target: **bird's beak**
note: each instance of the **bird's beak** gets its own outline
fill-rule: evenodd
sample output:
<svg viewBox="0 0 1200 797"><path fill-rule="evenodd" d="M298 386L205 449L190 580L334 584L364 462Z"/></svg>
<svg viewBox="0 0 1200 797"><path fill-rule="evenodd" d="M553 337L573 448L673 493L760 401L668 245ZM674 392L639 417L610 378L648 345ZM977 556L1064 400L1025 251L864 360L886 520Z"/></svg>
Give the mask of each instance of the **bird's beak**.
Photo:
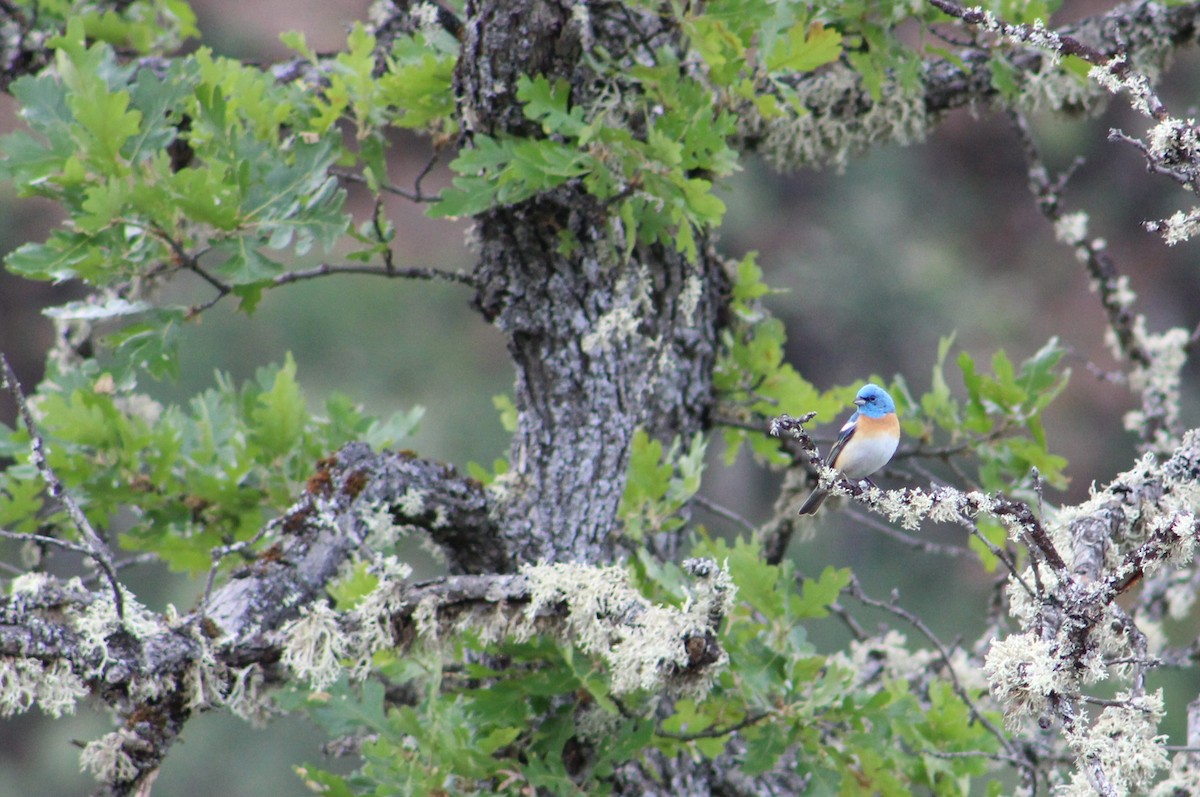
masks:
<svg viewBox="0 0 1200 797"><path fill-rule="evenodd" d="M865 405L866 401L864 399L856 397L853 401L853 404L860 408Z"/></svg>

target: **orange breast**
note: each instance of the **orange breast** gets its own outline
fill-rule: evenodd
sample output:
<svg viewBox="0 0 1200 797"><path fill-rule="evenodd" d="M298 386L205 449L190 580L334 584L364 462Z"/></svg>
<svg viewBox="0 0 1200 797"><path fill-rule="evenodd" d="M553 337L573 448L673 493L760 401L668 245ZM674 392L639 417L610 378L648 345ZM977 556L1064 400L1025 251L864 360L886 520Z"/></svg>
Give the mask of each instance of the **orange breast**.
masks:
<svg viewBox="0 0 1200 797"><path fill-rule="evenodd" d="M900 429L897 414L891 413L881 418L875 418L860 414L856 422L855 436L861 436L866 438L887 436L893 437L899 434Z"/></svg>

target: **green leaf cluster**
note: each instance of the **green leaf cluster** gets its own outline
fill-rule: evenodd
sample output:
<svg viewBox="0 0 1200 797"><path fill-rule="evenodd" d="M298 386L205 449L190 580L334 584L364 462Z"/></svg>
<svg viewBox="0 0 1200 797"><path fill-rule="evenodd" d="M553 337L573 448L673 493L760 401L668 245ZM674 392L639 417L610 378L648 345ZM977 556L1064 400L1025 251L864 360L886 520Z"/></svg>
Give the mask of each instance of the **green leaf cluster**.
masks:
<svg viewBox="0 0 1200 797"><path fill-rule="evenodd" d="M23 21L30 20L33 31L54 32L64 30L69 22L78 22L89 40L104 42L118 48L140 54L177 50L185 41L199 36L195 14L186 0L142 0L128 3L100 4L86 0L11 0L5 8L13 16L24 14Z"/></svg>
<svg viewBox="0 0 1200 797"><path fill-rule="evenodd" d="M677 438L665 452L662 442L653 439L641 428L635 432L631 445L630 460L619 515L623 522L625 535L631 540L640 542L649 534L677 531L686 522L679 513L700 487L706 448L705 439L697 433L686 451L681 450L680 442Z"/></svg>
<svg viewBox="0 0 1200 797"><path fill-rule="evenodd" d="M458 175L430 212L439 217L471 216L498 205L512 205L576 180L589 194L614 205L627 251L639 242L669 245L695 259L696 232L719 224L726 208L713 193L713 178L730 174L736 167L736 155L728 144L736 126L732 114L718 109L711 94L701 82L681 76L681 66L663 51L658 64L638 66L621 75L621 97L596 103L586 117L581 106L571 103L570 88L564 81L552 82L543 76L521 77L517 96L525 105L525 115L541 126L542 137L474 135L472 147L463 150L450 166ZM629 123L633 104L643 130Z"/></svg>
<svg viewBox="0 0 1200 797"><path fill-rule="evenodd" d="M308 768L304 773L343 795L478 794L481 789L510 795L605 793L604 781L616 765L639 755L653 741L653 723L647 719L623 716L608 695L605 680L587 657L543 639L483 646L477 641L465 640L477 655L458 675L443 674L441 657L435 653L401 658L385 652L377 655L380 676L390 687L417 694L415 704L387 707L383 685L373 681L351 688L344 680L325 693L284 692L278 700L287 710L304 710L331 735L370 735L361 748L361 770L345 777ZM464 651L458 646L445 654L457 660Z"/></svg>
<svg viewBox="0 0 1200 797"><path fill-rule="evenodd" d="M1047 485L1060 489L1066 487L1066 459L1050 452L1043 421L1043 412L1066 387L1071 371L1059 368L1064 352L1055 338L1017 366L1003 350L996 351L991 359L992 374L982 373L970 353L960 352L956 360L966 392L966 401L960 401L953 396L945 377L945 362L953 342L952 336L941 341L933 373L931 390L919 398L920 417L905 420L905 432L924 441L932 439L935 429L948 433L952 444L969 439L980 462L978 474L980 486L989 491L1023 489L1031 486L1031 474L1034 468Z"/></svg>
<svg viewBox="0 0 1200 797"><path fill-rule="evenodd" d="M286 135L286 126L303 114L302 87L281 85L263 71L199 50L192 59L174 61L162 72L118 64L111 47L100 43L86 45L83 23L72 19L65 34L54 41L57 73L21 78L12 87L32 131L15 133L3 140L3 175L17 185L22 194L49 198L64 208L70 220L44 243L27 243L7 258L9 269L33 279L79 279L96 286L117 283L166 263L179 267L200 259L231 286L250 286L279 274L284 267L265 252L289 249L302 255L318 244L328 250L347 230L343 192L327 171L339 154L336 139Z"/></svg>
<svg viewBox="0 0 1200 797"><path fill-rule="evenodd" d="M289 354L283 365L260 369L255 380L239 386L218 373L215 386L182 405L162 406L134 389L131 381L120 384L92 360L68 372L53 373L34 396L48 461L97 529L120 530L121 543L126 549L157 552L174 570L203 571L210 566L212 548L253 537L266 521L293 502L319 459L350 440L373 439L384 445L409 432L419 414L401 413L387 423L365 416L346 396L332 394L319 416L309 410L296 378L297 366ZM44 483L29 460L29 438L24 429L13 430L0 426L0 455L15 461L0 474L0 528L73 538L77 533L59 506L45 494Z"/></svg>
<svg viewBox="0 0 1200 797"><path fill-rule="evenodd" d="M795 416L814 411L821 422L832 422L845 412L859 386L843 386L822 392L800 375L785 359L786 331L782 321L772 316L761 300L773 291L765 284L754 253L750 253L737 264L731 296L732 321L722 333L722 350L714 371L714 386L723 400L745 417L757 420L786 413ZM754 454L773 464L786 465L792 460L780 448L779 441L766 435L766 422L762 420L763 428L760 432L730 426L723 429L726 462L731 464L744 444L750 446Z"/></svg>
<svg viewBox="0 0 1200 797"><path fill-rule="evenodd" d="M794 114L808 113L796 93L791 79L796 73L812 71L841 57L845 38L840 30L826 25L820 14L807 3L747 3L742 0L719 0L704 4L702 11L691 9L681 18L682 26L697 57L705 66L724 103L733 108L749 102L766 118L780 117L786 107Z"/></svg>
<svg viewBox="0 0 1200 797"><path fill-rule="evenodd" d="M46 241L26 243L6 257L7 269L26 278L58 281L76 280L123 295L136 279L160 281L180 271L197 270L240 298L242 310L253 311L265 289L286 270L287 261L319 249L328 252L349 234L367 245L351 259L376 260L391 241L391 223L379 213L356 233L344 208L345 193L331 169L361 162L370 188L378 195L387 180L385 130L396 125L452 132L452 70L458 44L450 37L400 37L387 57L375 53L376 41L359 26L350 33L347 50L328 62L329 86L317 88L297 80L281 82L269 71L217 56L205 47L162 66L124 62L110 43L90 29L87 13L67 19L62 33L49 40L56 68L15 81L11 87L28 127L0 140L0 177L11 180L21 195L49 198L68 218ZM61 307L57 317L108 321L112 336L119 371L145 368L158 377L175 376L174 345L189 308L107 300L101 307ZM192 31L181 2L131 3L123 14L135 16L174 10ZM341 132L346 123L355 126L357 148ZM75 5L54 3L40 7L43 14ZM298 35L287 39L315 59Z"/></svg>
<svg viewBox="0 0 1200 797"><path fill-rule="evenodd" d="M378 40L360 23L355 23L348 36L346 47L331 59L322 60L308 45L301 32L284 33L282 40L319 68L326 83L312 98L313 113L308 120L306 130L323 138L345 121L352 125L369 188L377 193L387 177L386 153L388 128L397 127L422 130L442 136L452 135L456 130L454 119L453 71L459 50L457 40L440 30L399 37L393 42L390 54L382 52Z"/></svg>

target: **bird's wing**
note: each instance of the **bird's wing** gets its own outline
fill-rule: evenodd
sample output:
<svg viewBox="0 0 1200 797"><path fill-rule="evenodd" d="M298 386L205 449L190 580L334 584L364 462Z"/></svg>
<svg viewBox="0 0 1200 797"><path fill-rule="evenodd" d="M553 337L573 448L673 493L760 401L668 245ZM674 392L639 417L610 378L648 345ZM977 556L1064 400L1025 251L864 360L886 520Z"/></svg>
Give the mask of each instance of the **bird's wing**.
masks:
<svg viewBox="0 0 1200 797"><path fill-rule="evenodd" d="M857 427L857 421L860 413L855 412L847 421L840 430L839 435L835 443L831 449L826 459L826 465L830 467L834 467L838 457L843 449L848 440L852 437Z"/></svg>

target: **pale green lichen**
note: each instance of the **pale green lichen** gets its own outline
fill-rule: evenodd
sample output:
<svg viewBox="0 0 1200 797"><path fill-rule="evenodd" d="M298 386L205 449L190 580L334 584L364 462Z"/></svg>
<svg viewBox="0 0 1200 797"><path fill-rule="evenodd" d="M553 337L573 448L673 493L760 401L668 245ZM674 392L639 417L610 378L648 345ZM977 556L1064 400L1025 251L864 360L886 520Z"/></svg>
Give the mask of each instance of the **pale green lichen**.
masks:
<svg viewBox="0 0 1200 797"><path fill-rule="evenodd" d="M1092 67L1087 75L1090 79L1111 93L1117 94L1123 91L1128 94L1131 107L1145 116L1153 116L1152 106L1154 93L1148 76L1132 69L1126 69L1126 55L1122 53L1110 59L1105 65Z"/></svg>
<svg viewBox="0 0 1200 797"><path fill-rule="evenodd" d="M514 489L520 486L520 475L514 468L498 474L486 485L486 492L496 505L503 504L508 500Z"/></svg>
<svg viewBox="0 0 1200 797"><path fill-rule="evenodd" d="M66 714L74 713L76 702L87 695L88 691L82 679L76 674L68 663L59 660L47 665L36 658L0 656L0 716L8 716L27 711L36 704L45 713L56 718Z"/></svg>
<svg viewBox="0 0 1200 797"><path fill-rule="evenodd" d="M929 128L923 92L909 89L890 79L881 87L878 97L868 98L861 84L861 76L847 65L832 64L822 72L809 76L798 89L800 103L810 111L799 114L787 113L768 119L751 107L739 116L741 131L747 138L761 138L764 155L778 168L790 170L830 165L842 170L848 163L850 156L878 143L895 142L904 145L924 140Z"/></svg>
<svg viewBox="0 0 1200 797"><path fill-rule="evenodd" d="M1142 395L1143 409L1127 413L1124 419L1125 429L1138 432L1146 425L1151 409L1160 416L1161 425L1167 428L1158 428L1153 442L1155 449L1162 453L1169 453L1179 444L1169 431L1178 422L1180 403L1180 390L1183 367L1187 364L1190 334L1187 330L1177 327L1156 335L1147 334L1143 316L1138 316L1133 327L1135 341L1148 354L1149 364L1135 367L1129 375L1130 387Z"/></svg>
<svg viewBox="0 0 1200 797"><path fill-rule="evenodd" d="M1164 599L1167 609L1167 614L1172 620L1182 621L1188 617L1196 601L1196 585L1192 583L1191 574L1184 571L1178 571L1164 593Z"/></svg>
<svg viewBox="0 0 1200 797"><path fill-rule="evenodd" d="M159 620L140 603L128 589L121 585L124 613L124 619L118 616L115 602L111 593L106 590L96 592L86 610L73 616L73 624L77 637L81 657L95 662L85 677L100 676L110 661L108 639L115 631L122 630L139 639L144 639L161 630ZM82 584L76 578L67 586L82 588Z"/></svg>
<svg viewBox="0 0 1200 797"><path fill-rule="evenodd" d="M193 660L184 674L183 683L187 699L189 709L196 710L223 703L223 693L227 685L225 667L217 662L211 647L201 634L193 634L199 648L199 655Z"/></svg>
<svg viewBox="0 0 1200 797"><path fill-rule="evenodd" d="M1072 73L1062 69L1056 58L1045 58L1037 69L1025 69L1019 74L1020 85L1015 101L1017 108L1026 113L1035 113L1043 111L1060 111L1066 109L1079 109L1093 107L1103 95L1091 84Z"/></svg>
<svg viewBox="0 0 1200 797"><path fill-rule="evenodd" d="M413 620L418 636L428 641L436 642L440 636L440 631L438 621L438 602L434 596L427 596L419 601L413 612Z"/></svg>
<svg viewBox="0 0 1200 797"><path fill-rule="evenodd" d="M263 691L264 676L261 666L256 662L242 669L233 671L228 693L225 698L225 704L234 715L248 722L255 728L263 728L273 712L270 701Z"/></svg>
<svg viewBox="0 0 1200 797"><path fill-rule="evenodd" d="M1167 117L1151 128L1147 135L1147 143L1151 155L1158 158L1182 162L1194 162L1200 154L1200 135L1197 130L1195 117L1184 120L1171 117Z"/></svg>
<svg viewBox="0 0 1200 797"><path fill-rule="evenodd" d="M542 611L557 611L559 605L567 607L563 622L570 640L584 652L601 658L609 669L612 691L618 695L640 690L653 691L664 687L672 674L688 669L689 657L685 642L689 637L703 637L713 631L709 619L725 611L737 592L726 570L713 567L710 574L696 583L696 593L679 609L650 604L630 585L625 571L617 567L597 567L573 563L554 563L521 568L530 585L530 602L526 614L531 624ZM720 661L704 669L709 678L726 660L724 652ZM707 683L696 683L694 688L703 691Z"/></svg>
<svg viewBox="0 0 1200 797"><path fill-rule="evenodd" d="M403 515L407 517L413 517L421 515L425 510L426 491L421 490L410 487L397 500L397 506Z"/></svg>
<svg viewBox="0 0 1200 797"><path fill-rule="evenodd" d="M679 302L683 326L690 327L695 324L695 315L704 291L705 282L697 273L690 273L686 279L684 287L680 294Z"/></svg>
<svg viewBox="0 0 1200 797"><path fill-rule="evenodd" d="M43 571L31 571L18 576L11 581L9 587L11 595L18 596L27 595L32 596L38 594L43 589L54 582L54 578Z"/></svg>
<svg viewBox="0 0 1200 797"><path fill-rule="evenodd" d="M126 748L126 743L139 741L133 732L125 728L121 728L92 741L85 746L80 756L80 771L90 772L99 782L112 783L132 780L138 773L137 767Z"/></svg>
<svg viewBox="0 0 1200 797"><path fill-rule="evenodd" d="M828 668L841 668L854 673L859 686L871 688L887 688L888 684L897 681L918 684L926 682L937 672L945 676L944 666L949 665L956 683L969 692L984 692L988 685L976 661L962 647L954 647L944 659L939 651L929 648L908 649L906 636L895 630L889 630L879 635L860 640L851 641L848 652L838 651L827 657Z"/></svg>
<svg viewBox="0 0 1200 797"><path fill-rule="evenodd" d="M931 650L910 651L907 647L907 639L903 634L895 630L889 630L881 636L877 636L851 642L848 663L854 671L860 674L869 673L881 667L888 678L906 681L911 679L916 673L924 673L937 654Z"/></svg>
<svg viewBox="0 0 1200 797"><path fill-rule="evenodd" d="M441 30L440 15L440 10L436 3L429 2L423 2L416 5L412 11L413 18L420 29L428 35ZM396 13L394 7L384 3L387 8L388 20Z"/></svg>
<svg viewBox="0 0 1200 797"><path fill-rule="evenodd" d="M607 709L597 702L593 702L579 709L575 718L575 731L581 740L601 745L606 743L620 733L621 726L623 719L620 714Z"/></svg>
<svg viewBox="0 0 1200 797"><path fill-rule="evenodd" d="M571 13L572 25L578 32L581 47L586 52L590 52L594 45L594 35L590 13L586 0L582 0L571 4Z"/></svg>
<svg viewBox="0 0 1200 797"><path fill-rule="evenodd" d="M1083 244L1087 238L1088 220L1088 213L1080 211L1075 213L1063 214L1054 221L1054 229L1056 240L1068 246L1077 246Z"/></svg>
<svg viewBox="0 0 1200 797"><path fill-rule="evenodd" d="M1029 628L1038 618L1043 608L1042 604L1036 596L1027 591L1024 585L1035 583L1033 568L1029 566L1023 570L1020 581L1013 575L1009 576L1006 591L1009 615L1018 621L1022 629ZM1049 568L1045 568L1040 571L1041 583L1048 594L1057 594L1061 586L1057 571Z"/></svg>
<svg viewBox="0 0 1200 797"><path fill-rule="evenodd" d="M343 671L340 661L351 651L351 639L340 627L337 612L322 601L303 608L299 617L289 622L280 630L283 639L281 662L300 678L307 681L317 690L323 690L337 681Z"/></svg>
<svg viewBox="0 0 1200 797"><path fill-rule="evenodd" d="M395 546L402 536L402 528L396 524L394 516L388 508L381 503L374 503L359 511L359 517L367 532L364 541L364 548L377 551L389 550Z"/></svg>
<svg viewBox="0 0 1200 797"><path fill-rule="evenodd" d="M1200 208L1193 208L1186 212L1178 211L1169 218L1156 223L1156 229L1163 233L1165 242L1170 246L1189 240L1200 231Z"/></svg>
<svg viewBox="0 0 1200 797"><path fill-rule="evenodd" d="M120 629L139 639L144 639L161 630L159 621L122 586L125 619L118 617L112 593L104 589L94 593L91 602L82 610L69 606L64 608L64 617L75 633L79 659L73 664L60 660L49 664L31 658L17 657L0 657L0 714L6 715L27 710L36 703L45 713L56 717L73 712L76 702L88 693L85 683L88 679L102 678L111 659L108 638ZM31 598L58 581L45 574L29 573L14 579L9 589L17 599ZM65 590L83 592L85 588L77 577L63 585Z"/></svg>
<svg viewBox="0 0 1200 797"><path fill-rule="evenodd" d="M125 415L143 422L150 426L157 425L164 410L163 405L146 395L139 393L130 393L117 396L113 399L114 408Z"/></svg>
<svg viewBox="0 0 1200 797"><path fill-rule="evenodd" d="M581 348L585 353L594 355L617 348L626 347L640 335L639 329L647 301L643 290L628 284L631 277L622 277L613 293L619 297L624 297L622 302L599 317L592 326L591 330L581 337ZM633 294L628 295L632 286Z"/></svg>
<svg viewBox="0 0 1200 797"><path fill-rule="evenodd" d="M984 671L991 693L1003 709L1006 725L1013 731L1019 730L1024 720L1041 715L1047 710L1047 700L1052 693L1066 694L1075 692L1075 681L1069 666L1064 666L1055 654L1050 643L1030 633L1013 634L1001 640L993 639L985 659Z"/></svg>
<svg viewBox="0 0 1200 797"><path fill-rule="evenodd" d="M1192 760L1195 754L1190 752L1182 752L1172 756L1171 770L1167 777L1154 786L1149 793L1149 797L1180 797L1200 794L1200 767L1195 766Z"/></svg>
<svg viewBox="0 0 1200 797"><path fill-rule="evenodd" d="M1155 513L1152 507L1147 507L1140 525L1145 529L1145 537L1153 537L1163 543L1164 555L1161 560L1156 559L1145 562L1143 566L1143 573L1147 576L1153 575L1161 566L1185 567L1191 564L1195 556L1197 528L1197 517L1190 512L1172 512L1167 506L1162 506L1160 512Z"/></svg>
<svg viewBox="0 0 1200 797"><path fill-rule="evenodd" d="M1164 746L1167 737L1156 732L1163 713L1162 690L1137 696L1118 692L1113 704L1105 708L1098 719L1090 727L1080 723L1067 731L1067 739L1077 758L1078 765L1070 788L1065 793L1080 797L1090 797L1098 792L1089 772L1099 769L1112 790L1109 794L1119 797L1137 793L1150 786L1158 772L1166 768L1169 762Z"/></svg>
<svg viewBox="0 0 1200 797"><path fill-rule="evenodd" d="M356 653L350 669L352 678L361 680L369 674L374 654L395 644L393 629L394 618L406 605L404 598L404 581L412 575L412 567L394 556L387 556L379 559L371 568L371 573L379 579L375 588L365 595L350 615L357 629L346 647Z"/></svg>

